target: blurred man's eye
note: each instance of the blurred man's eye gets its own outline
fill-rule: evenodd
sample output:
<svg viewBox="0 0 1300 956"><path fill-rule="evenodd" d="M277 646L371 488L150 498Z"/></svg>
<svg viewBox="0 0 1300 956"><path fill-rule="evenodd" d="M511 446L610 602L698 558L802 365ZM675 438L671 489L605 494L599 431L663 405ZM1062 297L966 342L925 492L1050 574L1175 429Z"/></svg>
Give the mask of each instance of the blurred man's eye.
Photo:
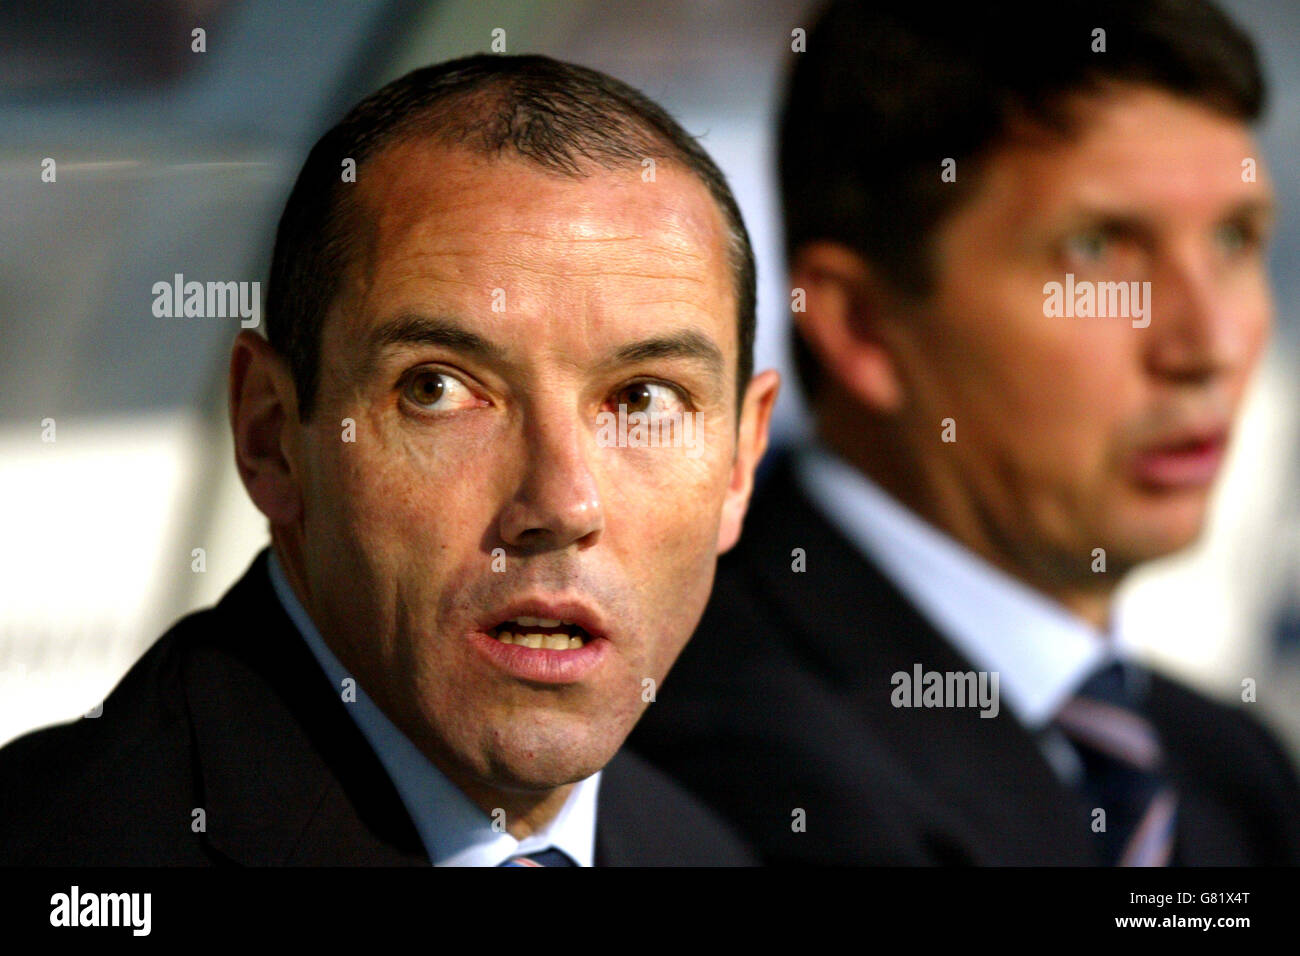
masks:
<svg viewBox="0 0 1300 956"><path fill-rule="evenodd" d="M409 376L403 391L407 399L423 409L443 411L475 404L476 398L467 386L454 376L446 372L430 369L423 369L415 372Z"/></svg>
<svg viewBox="0 0 1300 956"><path fill-rule="evenodd" d="M1066 254L1071 260L1093 263L1101 261L1104 257L1113 238L1108 231L1100 228L1095 228L1075 233L1067 238L1065 245Z"/></svg>
<svg viewBox="0 0 1300 956"><path fill-rule="evenodd" d="M1097 270L1117 274L1135 273L1143 269L1149 255L1147 239L1139 229L1123 222L1104 222L1079 229L1066 235L1061 246L1061 264L1069 271Z"/></svg>
<svg viewBox="0 0 1300 956"><path fill-rule="evenodd" d="M1254 251L1262 246L1262 237L1259 230L1252 224L1240 222L1228 222L1216 227L1214 239L1220 251L1225 255L1230 257Z"/></svg>
<svg viewBox="0 0 1300 956"><path fill-rule="evenodd" d="M650 382L638 382L622 387L614 396L614 404L625 407L628 413L643 412L653 415L670 413L684 410L685 404L682 394L673 387L662 383Z"/></svg>

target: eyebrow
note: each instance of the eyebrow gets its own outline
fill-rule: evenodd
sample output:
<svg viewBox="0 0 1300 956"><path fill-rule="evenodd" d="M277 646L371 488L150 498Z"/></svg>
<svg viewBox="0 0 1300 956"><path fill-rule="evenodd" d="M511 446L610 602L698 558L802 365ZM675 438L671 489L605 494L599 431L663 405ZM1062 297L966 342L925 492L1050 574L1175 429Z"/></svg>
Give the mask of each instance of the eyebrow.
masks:
<svg viewBox="0 0 1300 956"><path fill-rule="evenodd" d="M506 364L508 356L505 348L466 328L451 318L407 312L369 331L362 350L360 373L363 380L372 378L385 351L402 347L442 347L488 363ZM705 335L695 330L686 329L621 345L602 365L614 367L659 359L688 359L701 363L713 378L722 379L726 360L717 345Z"/></svg>
<svg viewBox="0 0 1300 956"><path fill-rule="evenodd" d="M1254 198L1246 199L1234 205L1228 210L1225 218L1235 218L1239 217L1258 218L1270 222L1276 218L1278 204L1276 198L1270 196L1269 198Z"/></svg>
<svg viewBox="0 0 1300 956"><path fill-rule="evenodd" d="M1113 209L1103 206L1090 206L1076 210L1068 219L1066 225L1071 229L1100 224L1114 226L1131 234L1146 235L1152 231L1150 223L1144 216L1121 209ZM1228 221L1241 218L1258 219L1270 222L1276 217L1277 203L1273 198L1249 197L1231 204L1220 213L1220 221Z"/></svg>
<svg viewBox="0 0 1300 956"><path fill-rule="evenodd" d="M650 338L625 345L616 350L609 365L627 364L658 359L685 358L701 362L714 377L721 378L725 367L725 361L722 352L714 342L699 332L687 329L662 336Z"/></svg>
<svg viewBox="0 0 1300 956"><path fill-rule="evenodd" d="M363 348L360 366L362 378L367 379L373 375L384 352L395 348L427 346L446 348L485 361L504 361L505 351L501 346L466 328L453 319L416 313L403 313L394 319L375 327L367 336Z"/></svg>

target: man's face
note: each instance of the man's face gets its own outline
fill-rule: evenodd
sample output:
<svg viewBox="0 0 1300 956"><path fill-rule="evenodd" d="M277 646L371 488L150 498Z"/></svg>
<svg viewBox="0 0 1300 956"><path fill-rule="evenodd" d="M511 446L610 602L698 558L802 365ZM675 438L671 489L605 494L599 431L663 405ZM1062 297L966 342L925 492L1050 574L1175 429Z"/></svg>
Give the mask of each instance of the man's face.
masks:
<svg viewBox="0 0 1300 956"><path fill-rule="evenodd" d="M1184 546L1198 533L1245 383L1266 339L1272 308L1263 249L1270 222L1271 193L1260 168L1257 181L1243 181L1243 160L1259 155L1244 125L1151 89L1127 89L1118 95L1083 102L1076 139L1019 139L992 155L977 193L936 233L937 284L932 298L893 329L921 457L941 488L939 511L1009 566L1069 577L1090 572L1094 548L1105 548L1111 572ZM1047 316L1045 283L1065 283L1068 272L1079 282L1150 282L1146 328L1136 315L1111 317ZM955 419L955 442L941 442L942 420Z"/></svg>
<svg viewBox="0 0 1300 956"><path fill-rule="evenodd" d="M319 404L295 451L303 501L302 540L313 612L343 661L404 731L459 782L540 791L582 778L601 768L622 742L697 624L711 587L717 554L735 542L748 485L737 477L736 308L721 216L704 186L686 172L661 166L654 182L643 182L640 168L568 179L511 157L489 158L418 142L392 146L362 167L357 247L323 334ZM601 437L601 414L622 406L658 418L679 413L697 414L697 448L612 446ZM345 419L355 421L355 442L343 441Z"/></svg>

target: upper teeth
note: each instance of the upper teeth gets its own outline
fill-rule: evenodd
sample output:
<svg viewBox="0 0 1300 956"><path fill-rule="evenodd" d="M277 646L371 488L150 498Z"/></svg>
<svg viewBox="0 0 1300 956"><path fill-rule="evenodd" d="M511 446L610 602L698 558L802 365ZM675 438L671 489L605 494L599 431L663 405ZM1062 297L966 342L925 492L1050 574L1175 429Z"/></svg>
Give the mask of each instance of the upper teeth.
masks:
<svg viewBox="0 0 1300 956"><path fill-rule="evenodd" d="M521 616L513 620L506 621L493 630L493 635L502 643L520 645L537 649L542 648L556 650L576 649L583 646L583 639L577 635L560 630L557 634L557 629L564 627L582 629L577 625L565 620Z"/></svg>
<svg viewBox="0 0 1300 956"><path fill-rule="evenodd" d="M571 624L572 622L550 619L545 619L533 617L522 616L514 619L515 623L528 627L544 627L551 628L558 627L564 624Z"/></svg>
<svg viewBox="0 0 1300 956"><path fill-rule="evenodd" d="M504 630L497 632L497 640L503 643L523 646L535 649L561 650L576 649L584 646L581 638L564 634L546 633L519 633Z"/></svg>

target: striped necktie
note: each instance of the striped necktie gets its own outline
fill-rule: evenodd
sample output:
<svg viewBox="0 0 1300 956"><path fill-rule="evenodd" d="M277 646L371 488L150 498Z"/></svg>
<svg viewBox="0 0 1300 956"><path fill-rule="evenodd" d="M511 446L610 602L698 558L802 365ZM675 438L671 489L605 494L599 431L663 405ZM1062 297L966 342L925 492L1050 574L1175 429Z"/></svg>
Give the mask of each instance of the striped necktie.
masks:
<svg viewBox="0 0 1300 956"><path fill-rule="evenodd" d="M1103 840L1103 857L1109 866L1168 866L1174 849L1177 798L1163 774L1163 752L1155 729L1134 708L1125 687L1124 665L1115 661L1093 675L1061 709L1055 722L1079 752L1085 774L1080 788L1095 808L1104 809L1106 830L1098 834Z"/></svg>
<svg viewBox="0 0 1300 956"><path fill-rule="evenodd" d="M553 847L541 851L524 855L515 856L498 865L502 867L573 867L578 865L569 856L562 851Z"/></svg>

